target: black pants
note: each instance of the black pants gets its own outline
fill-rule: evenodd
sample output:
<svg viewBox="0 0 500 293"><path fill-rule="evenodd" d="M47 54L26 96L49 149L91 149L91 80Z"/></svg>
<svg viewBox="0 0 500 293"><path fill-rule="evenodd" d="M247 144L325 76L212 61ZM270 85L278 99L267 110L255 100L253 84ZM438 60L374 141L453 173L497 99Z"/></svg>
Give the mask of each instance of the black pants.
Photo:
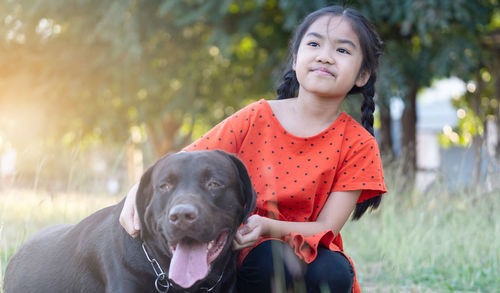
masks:
<svg viewBox="0 0 500 293"><path fill-rule="evenodd" d="M297 258L295 261L304 265L303 275L298 279L293 277L297 275L295 269L288 268L287 261L283 262L283 249L289 249L288 244L279 241L271 240L262 243L253 249L244 260L238 273L237 284L238 293L244 293L249 292L253 293L282 292L286 292L283 288L285 285L288 290L301 286L302 290L296 289L291 292L296 292L303 291L304 286L308 293L325 292L351 292L353 283L354 275L353 268L345 256L338 252L334 252L322 247L318 247L318 254L315 260L309 264L305 264Z"/></svg>

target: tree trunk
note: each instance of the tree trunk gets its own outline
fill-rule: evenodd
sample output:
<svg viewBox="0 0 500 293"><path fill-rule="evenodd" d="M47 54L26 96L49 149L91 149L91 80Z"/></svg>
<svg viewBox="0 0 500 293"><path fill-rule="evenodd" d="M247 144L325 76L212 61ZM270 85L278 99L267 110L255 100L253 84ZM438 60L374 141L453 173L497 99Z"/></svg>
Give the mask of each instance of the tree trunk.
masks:
<svg viewBox="0 0 500 293"><path fill-rule="evenodd" d="M180 121L171 116L165 116L162 120L160 131L157 132L151 124L147 124L147 131L154 149L156 158L159 158L167 153L171 151L178 151L174 143L175 137L178 131L182 124Z"/></svg>
<svg viewBox="0 0 500 293"><path fill-rule="evenodd" d="M178 151L191 141L191 137L193 130L195 122L194 115L193 116L189 131L187 134L180 138L179 137L179 130L182 125L182 118L177 118L173 116L166 116L162 119L162 123L160 131L156 131L154 127L150 124L146 124L148 134L155 153L156 158L159 158L169 152L173 152Z"/></svg>
<svg viewBox="0 0 500 293"><path fill-rule="evenodd" d="M129 142L126 147L126 158L127 180L128 186L131 186L139 181L144 171L143 154L141 148L134 143L133 142Z"/></svg>
<svg viewBox="0 0 500 293"><path fill-rule="evenodd" d="M381 99L379 104L380 114L380 118L381 126L379 132L379 138L380 150L381 154L386 160L391 161L394 159L394 152L392 138L392 122L391 118L390 107L386 99Z"/></svg>
<svg viewBox="0 0 500 293"><path fill-rule="evenodd" d="M482 149L483 144L484 140L482 136L478 134L474 136L472 141L474 153L474 159L473 178L474 186L480 186L481 173Z"/></svg>
<svg viewBox="0 0 500 293"><path fill-rule="evenodd" d="M495 82L495 92L494 94L498 102L499 101L500 101L500 74L494 74ZM495 152L495 156L497 163L500 163L500 135L497 135L497 142ZM497 126L497 130L500 131L500 102L497 108L497 109L497 110L495 114L495 118ZM499 47L495 60L495 65L500 66L500 49ZM495 71L490 71L493 72Z"/></svg>
<svg viewBox="0 0 500 293"><path fill-rule="evenodd" d="M411 85L406 100L407 101L402 117L402 150L403 169L407 182L406 188L412 188L415 178L417 168L416 161L416 128L417 120L416 105L417 89L415 85Z"/></svg>
<svg viewBox="0 0 500 293"><path fill-rule="evenodd" d="M479 186L480 181L481 167L481 159L482 148L484 140L484 135L477 133L473 138L472 142L474 153L474 161L473 178L474 186ZM483 128L486 132L486 118L481 108L481 97L483 93L484 89L484 82L479 71L478 71L476 75L477 88L473 95L471 102L471 106L476 115L480 120L483 124L484 128ZM479 129L480 125L474 125L475 129Z"/></svg>
<svg viewBox="0 0 500 293"><path fill-rule="evenodd" d="M500 65L500 30L497 29L482 38L483 44L490 52L494 57L494 61L488 64L488 68L492 74L493 73L497 72ZM500 74L493 74L494 80L494 86L495 90L494 95L497 101L500 101ZM493 115L496 122L497 129L500 131L500 102L497 108ZM499 164L500 162L500 139L497 139L497 143L495 149L495 155L496 163Z"/></svg>

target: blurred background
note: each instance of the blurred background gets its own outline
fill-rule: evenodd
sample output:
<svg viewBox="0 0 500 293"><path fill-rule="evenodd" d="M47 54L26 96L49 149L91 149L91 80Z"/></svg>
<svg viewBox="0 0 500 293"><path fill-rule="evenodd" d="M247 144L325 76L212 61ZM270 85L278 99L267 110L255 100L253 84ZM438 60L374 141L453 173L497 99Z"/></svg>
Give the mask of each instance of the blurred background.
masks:
<svg viewBox="0 0 500 293"><path fill-rule="evenodd" d="M38 227L57 221L75 221L100 205L75 212L72 206L84 197L86 203L104 200L102 205L119 200L133 183L138 181L144 169L163 154L180 149L236 110L260 98L275 99L275 90L288 63L288 45L295 27L309 12L333 3L357 8L374 23L384 43L384 52L379 70L376 98L376 135L383 156L389 190L384 211L348 228L357 231L346 235L347 247L359 242L359 237L373 237L368 246L358 245L352 252L366 269L359 268L362 285L366 290L423 291L494 291L499 288L500 236L498 199L500 194L500 9L498 0L372 0L368 1L212 0L0 0L0 204L0 230L3 267L13 251ZM345 110L355 118L359 117L360 97L353 96L346 99ZM456 241L464 241L463 229L471 233L482 232L473 243L457 253ZM62 209L51 207L46 213L51 219L41 217L42 205L61 200ZM373 229L379 225L396 232L384 238ZM425 246L432 251L441 251L442 258L422 252ZM410 251L422 258L402 262ZM24 201L30 208L21 212L15 207ZM374 242L380 244L378 257L374 259ZM415 229L415 239L408 237L408 229ZM422 237L435 240L424 245ZM401 245L402 238L408 241L405 250ZM449 234L442 233L449 223Z"/></svg>
<svg viewBox="0 0 500 293"><path fill-rule="evenodd" d="M87 189L120 192L137 180L143 168L168 151L178 150L234 111L259 98L275 99L275 89L287 64L289 41L295 27L307 13L330 4L344 4L358 9L374 22L384 42L384 48L377 88L377 137L387 164L399 160L411 186L415 178L421 187L427 188L433 181L448 178L452 186L481 184L492 190L498 180L490 180L494 174L498 176L500 109L500 18L497 0L453 1L410 0L386 1L236 1L222 0L200 1L128 1L54 0L25 1L1 0L0 5L0 146L2 186L42 187L56 190ZM347 100L346 109L352 115L358 117L360 101L354 97Z"/></svg>

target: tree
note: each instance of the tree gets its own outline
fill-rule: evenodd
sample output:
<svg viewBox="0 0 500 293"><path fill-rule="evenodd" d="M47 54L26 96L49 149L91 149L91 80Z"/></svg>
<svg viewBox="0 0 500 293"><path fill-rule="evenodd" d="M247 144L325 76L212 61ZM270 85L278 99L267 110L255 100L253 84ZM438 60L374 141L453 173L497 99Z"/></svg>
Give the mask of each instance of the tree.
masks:
<svg viewBox="0 0 500 293"><path fill-rule="evenodd" d="M0 64L2 117L0 121L0 128L23 143L28 139L74 142L86 137L112 142L128 140L131 128L139 126L147 133L158 157L169 150L176 150L246 103L259 97L274 97L275 85L286 65L288 43L295 25L309 12L339 1L316 1L266 0L240 1L121 0L99 1L91 0L69 1L60 0L38 1L17 0L1 3L0 17L6 24L1 32L4 36ZM462 1L400 0L378 1L352 1L348 4L359 9L373 21L385 42L385 55L382 62L377 95L381 116L382 152L391 148L388 122L389 108L388 99L396 93L403 97L407 106L404 113L403 142L407 174L414 174L416 161L415 153L416 95L420 89L430 84L432 80L458 70L465 51L475 49L467 45L488 18L497 0ZM29 135L16 135L21 131L11 122L23 115L30 117L20 124L33 120L26 128Z"/></svg>
<svg viewBox="0 0 500 293"><path fill-rule="evenodd" d="M486 25L475 35L470 37L470 43L474 44L474 50L465 51L468 56L463 56L470 62L463 62L461 68L466 70L457 71L456 74L468 82L467 91L461 98L456 100L454 104L460 113L459 117L460 121L454 132L450 129L441 136L441 140L444 145L463 145L467 146L472 145L475 155L475 166L473 172L473 178L476 186L480 186L481 174L482 153L488 129L487 124L490 119L500 127L500 76L497 69L500 64L500 41L498 38L500 31L500 11L497 6L492 15L490 22ZM500 144L497 143L496 158L490 158L489 162L496 164L497 169L500 161Z"/></svg>
<svg viewBox="0 0 500 293"><path fill-rule="evenodd" d="M448 76L457 66L458 58L464 55L464 51L472 49L466 45L470 36L475 34L480 26L484 25L489 19L494 3L490 1L444 1L418 0L396 0L394 1L371 1L360 6L361 10L375 22L382 38L385 42L385 61L393 70L385 70L389 75L381 76L382 79L399 76L391 86L391 90L400 93L404 99L405 105L402 120L402 145L403 169L412 183L416 170L416 126L417 122L416 101L418 91L423 88L429 86L435 78ZM386 108L385 101L381 108ZM389 111L382 111L386 116ZM385 118L383 122L389 120ZM387 128L385 124L381 126ZM465 32L466 36L461 35Z"/></svg>
<svg viewBox="0 0 500 293"><path fill-rule="evenodd" d="M125 140L131 126L144 123L156 148L157 156L180 147L189 139L194 127L200 124L212 124L241 106L245 100L268 92L274 80L272 76L278 62L285 58L288 33L280 29L284 19L277 3L252 2L240 6L229 1L190 3L182 1L81 1L77 2L55 1L38 1L33 7L29 1L6 2L3 18L10 20L4 35L14 35L3 43L6 53L0 59L4 66L1 74L5 81L5 93L0 99L4 109L14 109L21 99L13 102L11 91L18 91L27 79L30 85L22 99L28 104L35 104L48 99L54 103L44 103L42 116L52 121L39 120L31 125L53 124L49 134L45 128L39 135L40 139L61 137L75 129L84 135L105 133L108 140ZM226 17L218 18L222 12Z"/></svg>

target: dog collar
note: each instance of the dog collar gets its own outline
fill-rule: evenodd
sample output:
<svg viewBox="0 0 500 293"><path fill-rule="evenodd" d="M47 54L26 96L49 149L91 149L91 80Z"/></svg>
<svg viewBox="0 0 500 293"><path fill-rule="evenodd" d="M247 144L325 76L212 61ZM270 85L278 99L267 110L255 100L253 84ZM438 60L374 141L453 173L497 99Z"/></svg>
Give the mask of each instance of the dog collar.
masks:
<svg viewBox="0 0 500 293"><path fill-rule="evenodd" d="M171 284L168 279L167 275L163 270L155 258L151 258L147 252L145 242L143 242L142 245L143 252L150 263L156 275L155 283L155 287L158 293L166 293L170 290Z"/></svg>
<svg viewBox="0 0 500 293"><path fill-rule="evenodd" d="M142 248L144 253L147 259L150 263L156 276L155 283L155 287L158 293L167 293L171 287L173 287L172 283L171 283L166 274L161 267L155 258L151 258L147 251L145 242L142 242ZM216 288L221 281L225 272L223 270L217 281L213 286L209 288L205 287L201 287L200 289L209 292Z"/></svg>

